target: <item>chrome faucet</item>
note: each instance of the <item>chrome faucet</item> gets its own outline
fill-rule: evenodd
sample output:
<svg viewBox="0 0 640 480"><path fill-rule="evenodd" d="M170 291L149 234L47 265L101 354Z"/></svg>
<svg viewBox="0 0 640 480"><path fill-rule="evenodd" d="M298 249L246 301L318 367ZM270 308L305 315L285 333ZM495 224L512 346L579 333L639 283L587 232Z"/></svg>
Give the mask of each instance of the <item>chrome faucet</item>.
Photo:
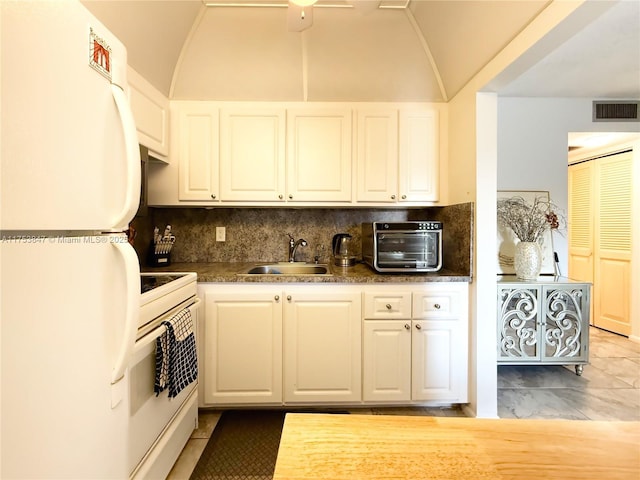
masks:
<svg viewBox="0 0 640 480"><path fill-rule="evenodd" d="M288 261L290 262L294 262L295 260L295 253L299 245L300 246L307 246L307 241L301 238L302 239L295 240L293 236L292 235L288 233L289 239L289 256Z"/></svg>

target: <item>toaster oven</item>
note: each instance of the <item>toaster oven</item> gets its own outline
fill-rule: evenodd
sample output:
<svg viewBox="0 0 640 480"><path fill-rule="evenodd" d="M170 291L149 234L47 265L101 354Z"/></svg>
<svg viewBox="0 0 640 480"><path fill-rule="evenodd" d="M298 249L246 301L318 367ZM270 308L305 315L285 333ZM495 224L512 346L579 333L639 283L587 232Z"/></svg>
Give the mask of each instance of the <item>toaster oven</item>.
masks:
<svg viewBox="0 0 640 480"><path fill-rule="evenodd" d="M409 222L375 222L362 224L362 252L364 262L376 271L381 273L408 272L435 272L440 270L442 266L442 241L443 223L436 221L413 221Z"/></svg>

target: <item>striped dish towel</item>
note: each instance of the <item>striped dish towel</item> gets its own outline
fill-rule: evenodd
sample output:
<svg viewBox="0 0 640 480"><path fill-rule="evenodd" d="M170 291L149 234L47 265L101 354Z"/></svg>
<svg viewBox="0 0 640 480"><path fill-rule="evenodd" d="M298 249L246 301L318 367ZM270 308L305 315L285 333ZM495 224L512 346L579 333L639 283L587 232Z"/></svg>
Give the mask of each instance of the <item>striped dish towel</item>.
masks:
<svg viewBox="0 0 640 480"><path fill-rule="evenodd" d="M195 337L190 309L185 308L166 321L161 322L167 328L164 333L156 339L155 378L154 391L157 396L168 387L169 398L176 397L184 388L197 379L198 372Z"/></svg>

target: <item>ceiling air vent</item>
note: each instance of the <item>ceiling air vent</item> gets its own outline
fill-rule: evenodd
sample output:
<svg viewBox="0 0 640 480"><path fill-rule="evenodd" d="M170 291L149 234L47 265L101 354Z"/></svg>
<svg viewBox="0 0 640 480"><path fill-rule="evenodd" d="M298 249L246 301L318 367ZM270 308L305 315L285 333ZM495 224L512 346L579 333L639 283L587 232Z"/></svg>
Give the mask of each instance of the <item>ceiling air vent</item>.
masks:
<svg viewBox="0 0 640 480"><path fill-rule="evenodd" d="M640 102L636 101L593 101L593 122L600 122L615 121L619 122L630 121L639 122L638 110L640 106Z"/></svg>

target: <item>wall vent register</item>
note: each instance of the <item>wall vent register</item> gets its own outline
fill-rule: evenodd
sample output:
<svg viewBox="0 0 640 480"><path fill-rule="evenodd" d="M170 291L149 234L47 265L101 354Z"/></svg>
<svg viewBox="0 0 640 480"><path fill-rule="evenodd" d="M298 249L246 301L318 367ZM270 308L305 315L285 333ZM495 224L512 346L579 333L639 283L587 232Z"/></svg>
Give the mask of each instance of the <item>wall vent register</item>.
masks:
<svg viewBox="0 0 640 480"><path fill-rule="evenodd" d="M593 113L592 118L594 122L619 121L631 121L636 122L640 121L638 113L640 102L636 101L593 101Z"/></svg>

